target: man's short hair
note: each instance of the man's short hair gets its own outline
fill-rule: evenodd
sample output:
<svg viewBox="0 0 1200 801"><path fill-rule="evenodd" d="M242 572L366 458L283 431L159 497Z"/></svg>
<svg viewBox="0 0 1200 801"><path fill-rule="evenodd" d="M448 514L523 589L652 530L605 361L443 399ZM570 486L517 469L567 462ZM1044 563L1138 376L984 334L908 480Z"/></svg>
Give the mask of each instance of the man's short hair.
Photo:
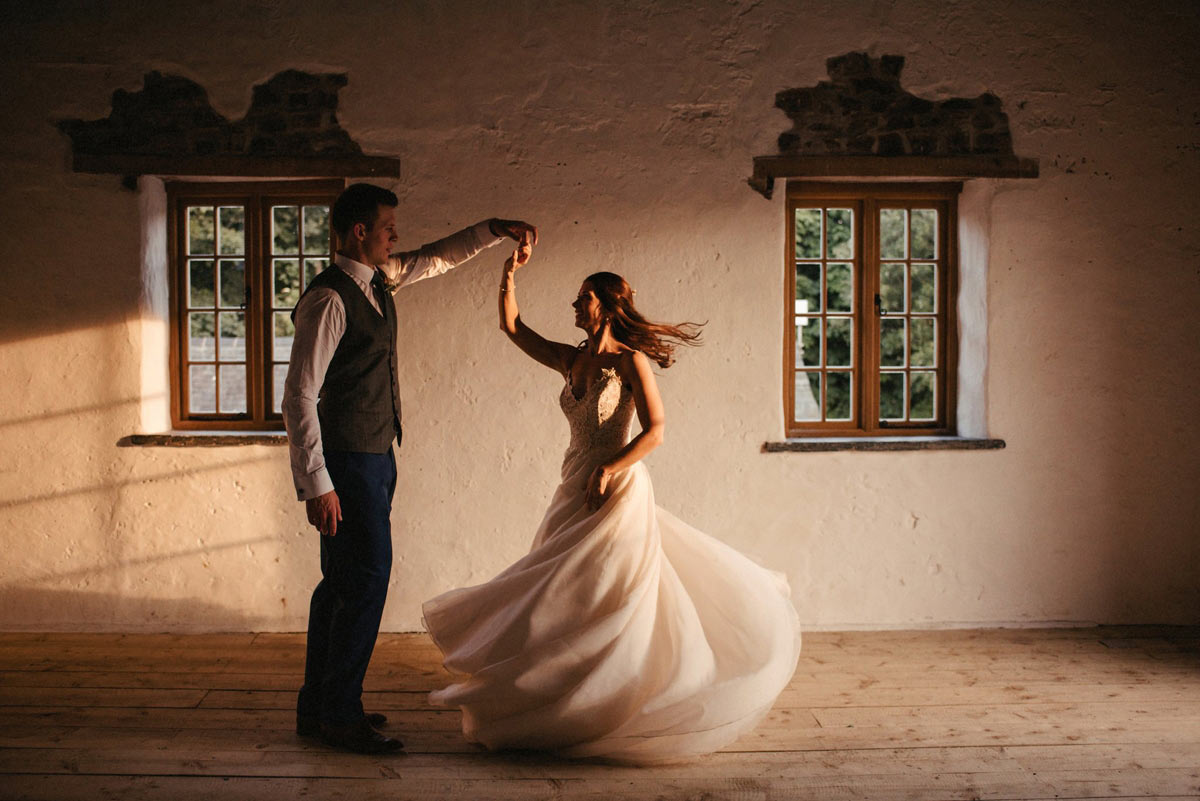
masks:
<svg viewBox="0 0 1200 801"><path fill-rule="evenodd" d="M392 191L367 183L355 183L344 189L334 202L331 214L331 225L342 242L347 241L354 224L363 223L369 228L375 222L378 206L398 207L398 198Z"/></svg>

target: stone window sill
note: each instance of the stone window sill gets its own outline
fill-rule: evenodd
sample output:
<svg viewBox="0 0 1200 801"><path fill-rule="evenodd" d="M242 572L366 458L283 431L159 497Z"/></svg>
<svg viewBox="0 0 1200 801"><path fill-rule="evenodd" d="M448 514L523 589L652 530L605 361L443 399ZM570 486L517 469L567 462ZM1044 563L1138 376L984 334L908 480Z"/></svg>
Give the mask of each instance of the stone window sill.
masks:
<svg viewBox="0 0 1200 801"><path fill-rule="evenodd" d="M287 437L283 432L265 431L194 431L182 432L176 431L158 434L135 434L122 438L117 445L124 447L232 447L254 445L263 445L274 446L287 444Z"/></svg>
<svg viewBox="0 0 1200 801"><path fill-rule="evenodd" d="M925 437L854 437L791 438L780 441L766 441L761 448L763 453L798 452L869 451L973 450L998 450L1006 447L1005 440L997 439L929 436Z"/></svg>

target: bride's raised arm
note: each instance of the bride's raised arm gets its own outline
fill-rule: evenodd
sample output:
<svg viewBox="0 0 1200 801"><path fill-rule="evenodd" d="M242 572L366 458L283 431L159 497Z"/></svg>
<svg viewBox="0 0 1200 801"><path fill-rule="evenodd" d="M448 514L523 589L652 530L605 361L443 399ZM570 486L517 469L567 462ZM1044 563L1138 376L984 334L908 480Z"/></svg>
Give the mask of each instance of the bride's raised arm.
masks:
<svg viewBox="0 0 1200 801"><path fill-rule="evenodd" d="M573 360L576 349L568 344L547 340L527 326L520 318L516 297L515 273L518 268L528 262L533 248L526 239L519 246L505 263L499 288L499 317L500 327L512 342L533 359L565 375Z"/></svg>

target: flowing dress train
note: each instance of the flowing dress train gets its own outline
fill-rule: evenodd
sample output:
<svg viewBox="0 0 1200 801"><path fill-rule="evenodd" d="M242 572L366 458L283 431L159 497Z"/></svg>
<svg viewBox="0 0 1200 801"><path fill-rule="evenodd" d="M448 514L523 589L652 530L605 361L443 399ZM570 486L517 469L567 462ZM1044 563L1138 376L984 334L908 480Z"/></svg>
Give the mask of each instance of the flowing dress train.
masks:
<svg viewBox="0 0 1200 801"><path fill-rule="evenodd" d="M594 757L634 764L677 761L718 750L757 725L793 675L800 649L800 629L786 579L656 506L648 472L641 462L613 476L605 503L593 512L585 502L585 485L592 470L626 445L636 404L615 370L607 368L581 399L574 396L568 380L559 399L572 433L562 468L562 478L528 554L486 583L450 591L423 604L424 620L450 671L461 675L456 683L430 694L433 704L461 707L465 738L493 749L547 749L568 757Z"/></svg>

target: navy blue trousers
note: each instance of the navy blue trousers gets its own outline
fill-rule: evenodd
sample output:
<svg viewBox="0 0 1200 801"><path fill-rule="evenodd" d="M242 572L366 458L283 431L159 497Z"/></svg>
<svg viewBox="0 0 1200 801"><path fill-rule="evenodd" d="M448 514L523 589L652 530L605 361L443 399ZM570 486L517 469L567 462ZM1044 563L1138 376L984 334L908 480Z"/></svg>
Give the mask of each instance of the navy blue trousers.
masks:
<svg viewBox="0 0 1200 801"><path fill-rule="evenodd" d="M305 677L297 702L297 715L313 716L332 724L352 724L364 716L361 700L363 679L376 641L388 588L392 557L390 510L396 482L396 465L393 449L383 454L325 451L326 466L339 499L342 515L335 536L319 536L322 578L312 594L307 637Z"/></svg>

